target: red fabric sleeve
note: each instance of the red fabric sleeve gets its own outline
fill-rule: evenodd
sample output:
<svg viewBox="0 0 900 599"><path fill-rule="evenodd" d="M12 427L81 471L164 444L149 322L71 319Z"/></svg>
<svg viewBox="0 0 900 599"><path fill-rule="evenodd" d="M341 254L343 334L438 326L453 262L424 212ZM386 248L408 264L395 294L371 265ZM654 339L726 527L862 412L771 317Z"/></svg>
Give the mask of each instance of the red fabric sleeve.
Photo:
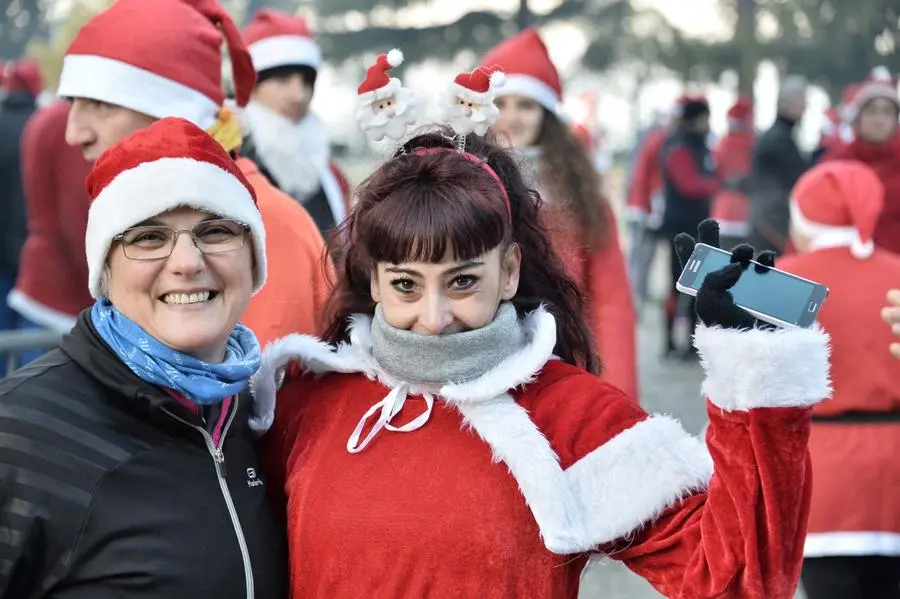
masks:
<svg viewBox="0 0 900 599"><path fill-rule="evenodd" d="M645 213L649 213L651 209L651 201L654 166L654 161L658 151L658 145L654 144L654 139L649 136L641 145L638 151L630 187L628 193L627 203L630 208L639 210Z"/></svg>
<svg viewBox="0 0 900 599"><path fill-rule="evenodd" d="M341 191L344 202L345 210L349 214L351 203L352 189L349 181L341 169L333 162L329 163L329 168L337 181Z"/></svg>
<svg viewBox="0 0 900 599"><path fill-rule="evenodd" d="M638 379L636 361L636 327L637 317L624 258L619 243L615 215L608 207L608 242L591 255L587 271L588 317L603 366L602 378L622 390L630 397L638 400Z"/></svg>
<svg viewBox="0 0 900 599"><path fill-rule="evenodd" d="M673 185L681 195L689 199L706 199L714 195L721 186L717 179L706 176L698 169L692 156L687 148L681 147L675 147L669 152L665 162L665 169Z"/></svg>
<svg viewBox="0 0 900 599"><path fill-rule="evenodd" d="M666 511L627 546L610 552L611 557L622 561L668 598L792 599L799 579L811 494L811 465L807 446L810 430L810 408L764 408L728 413L708 403L710 426L707 436L707 445L715 463L715 472L706 492L691 496Z"/></svg>

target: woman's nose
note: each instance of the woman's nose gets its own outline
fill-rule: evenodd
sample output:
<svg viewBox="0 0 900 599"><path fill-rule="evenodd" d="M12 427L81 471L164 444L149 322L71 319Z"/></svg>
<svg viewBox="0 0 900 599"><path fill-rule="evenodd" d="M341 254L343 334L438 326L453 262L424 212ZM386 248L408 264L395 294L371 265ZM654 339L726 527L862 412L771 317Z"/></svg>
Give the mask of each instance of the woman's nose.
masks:
<svg viewBox="0 0 900 599"><path fill-rule="evenodd" d="M185 275L193 275L201 271L205 268L205 256L195 244L190 234L183 232L176 237L172 252L167 261L167 268L174 273Z"/></svg>
<svg viewBox="0 0 900 599"><path fill-rule="evenodd" d="M419 317L419 327L421 332L425 334L438 335L452 323L454 318L448 302L442 298L428 298Z"/></svg>

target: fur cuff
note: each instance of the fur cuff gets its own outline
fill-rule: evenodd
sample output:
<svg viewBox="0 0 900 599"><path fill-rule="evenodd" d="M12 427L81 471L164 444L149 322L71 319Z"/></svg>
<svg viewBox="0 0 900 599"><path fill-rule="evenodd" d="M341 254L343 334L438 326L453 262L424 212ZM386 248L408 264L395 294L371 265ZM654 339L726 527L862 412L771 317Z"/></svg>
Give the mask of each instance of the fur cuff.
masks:
<svg viewBox="0 0 900 599"><path fill-rule="evenodd" d="M701 362L706 374L702 388L703 392L713 404L727 411L747 411L754 408L769 407L809 407L831 396L829 372L829 336L817 324L808 329L781 329L774 331L756 330L744 331L699 325L694 337L694 343L701 356Z"/></svg>

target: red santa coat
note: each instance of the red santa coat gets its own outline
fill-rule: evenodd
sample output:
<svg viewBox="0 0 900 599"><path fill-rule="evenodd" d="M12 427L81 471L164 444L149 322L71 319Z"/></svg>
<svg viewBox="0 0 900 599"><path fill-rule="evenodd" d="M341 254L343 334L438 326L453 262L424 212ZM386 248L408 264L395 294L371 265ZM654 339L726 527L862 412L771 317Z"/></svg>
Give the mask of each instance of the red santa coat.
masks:
<svg viewBox="0 0 900 599"><path fill-rule="evenodd" d="M807 443L811 405L828 395L827 337L820 331L741 332L700 328L696 339L707 369L710 427L706 447L667 416L649 416L617 388L552 357L557 332L551 315L539 310L525 319L526 343L485 375L468 383L432 387L393 379L371 356L370 318L359 315L352 326L351 343L336 350L310 337L294 335L269 346L253 384L257 411L252 425L263 430L272 423L277 375L292 360L299 360L309 373L291 381L279 392L273 427L263 438L262 453L270 488L286 497L293 597L478 597L488 599L521 597L576 598L580 573L592 552L620 559L669 598L792 598L799 576L810 489ZM391 423L397 427L422 412L421 392L435 395L438 402L428 422L418 430L404 434L382 430L362 453L349 454L346 443L361 416L391 393L405 392L410 400Z"/></svg>
<svg viewBox="0 0 900 599"><path fill-rule="evenodd" d="M636 335L637 317L623 253L619 243L616 220L611 208L607 207L606 217L608 225L605 244L594 249L569 227L556 222L547 223L556 250L566 265L569 274L584 293L587 318L596 347L603 365L602 378L622 390L632 398L639 399L638 386Z"/></svg>
<svg viewBox="0 0 900 599"><path fill-rule="evenodd" d="M752 131L739 131L726 134L720 141L713 153L717 176L721 182L746 177L750 171L755 136ZM749 200L745 194L735 190L722 188L713 197L711 215L719 224L721 235L745 237L749 234Z"/></svg>
<svg viewBox="0 0 900 599"><path fill-rule="evenodd" d="M832 338L831 373L834 389L833 400L816 406L810 444L814 484L808 536L805 551L808 557L847 555L900 555L900 369L887 347L895 340L890 329L879 318L887 290L900 281L900 257L879 249L867 260L854 259L847 247L835 247L787 257L778 261L778 267L829 286L830 293L820 312L819 321ZM853 422L847 414L861 415L867 422ZM884 420L893 413L894 422Z"/></svg>
<svg viewBox="0 0 900 599"><path fill-rule="evenodd" d="M826 155L822 160L859 160L876 171L885 188L884 207L874 234L874 244L900 255L900 130L887 142L875 144L856 138L849 143L840 145Z"/></svg>
<svg viewBox="0 0 900 599"><path fill-rule="evenodd" d="M657 220L661 220L661 213L664 208L662 164L661 155L663 145L667 137L667 129L663 126L658 126L648 132L638 151L627 198L629 218L633 220L641 220L656 214Z"/></svg>
<svg viewBox="0 0 900 599"><path fill-rule="evenodd" d="M29 235L20 255L19 276L7 302L13 309L35 323L60 332L67 332L73 326L78 313L93 303L87 286L88 272L84 241L90 200L85 188L85 180L92 166L83 158L80 148L70 146L64 141L69 108L68 102L58 102L38 112L28 123L21 141L23 181L27 202Z"/></svg>

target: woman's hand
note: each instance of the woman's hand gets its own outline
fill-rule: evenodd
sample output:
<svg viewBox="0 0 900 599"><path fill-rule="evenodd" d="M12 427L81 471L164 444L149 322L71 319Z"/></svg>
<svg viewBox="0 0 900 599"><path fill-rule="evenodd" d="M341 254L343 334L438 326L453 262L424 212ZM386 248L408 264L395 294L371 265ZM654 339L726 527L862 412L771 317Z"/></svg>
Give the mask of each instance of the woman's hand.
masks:
<svg viewBox="0 0 900 599"><path fill-rule="evenodd" d="M732 329L775 328L771 325L759 321L749 313L736 305L729 290L738 280L742 272L749 267L754 254L754 248L746 243L733 248L731 264L719 270L708 274L697 293L695 309L700 320L707 326L719 326ZM719 225L714 219L705 219L698 227L698 241L719 249ZM691 256L696 242L689 234L681 233L675 237L674 241L677 254L683 268ZM774 267L775 257L774 252L764 251L757 258L757 262L767 267Z"/></svg>
<svg viewBox="0 0 900 599"><path fill-rule="evenodd" d="M894 335L900 337L900 289L891 289L887 295L887 300L890 306L883 308L881 313L884 321L892 327L892 331ZM900 342L895 342L890 345L890 352L900 360Z"/></svg>

